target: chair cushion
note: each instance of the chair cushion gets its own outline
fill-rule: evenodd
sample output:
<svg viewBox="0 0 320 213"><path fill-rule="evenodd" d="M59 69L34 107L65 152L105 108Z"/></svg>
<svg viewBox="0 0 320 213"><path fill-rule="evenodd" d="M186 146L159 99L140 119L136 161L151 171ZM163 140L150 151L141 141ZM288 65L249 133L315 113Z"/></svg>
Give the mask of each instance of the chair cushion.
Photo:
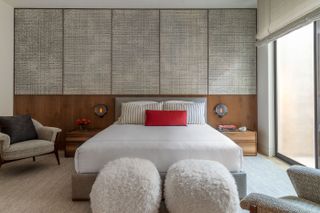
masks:
<svg viewBox="0 0 320 213"><path fill-rule="evenodd" d="M21 142L14 144L10 145L10 146L6 151L2 153L2 158L5 160L12 160L30 157L47 153L54 151L54 143L50 142L51 141L39 140L29 140L27 141Z"/></svg>
<svg viewBox="0 0 320 213"><path fill-rule="evenodd" d="M311 213L312 212L320 212L320 204L315 203L298 197L292 196L287 196L285 197L279 198L285 201L290 203L290 205L296 206L307 210Z"/></svg>
<svg viewBox="0 0 320 213"><path fill-rule="evenodd" d="M36 130L33 123L30 115L20 115L16 116L0 116L0 124L1 132L6 134L10 136L10 144L12 144L24 141L36 139L38 138Z"/></svg>

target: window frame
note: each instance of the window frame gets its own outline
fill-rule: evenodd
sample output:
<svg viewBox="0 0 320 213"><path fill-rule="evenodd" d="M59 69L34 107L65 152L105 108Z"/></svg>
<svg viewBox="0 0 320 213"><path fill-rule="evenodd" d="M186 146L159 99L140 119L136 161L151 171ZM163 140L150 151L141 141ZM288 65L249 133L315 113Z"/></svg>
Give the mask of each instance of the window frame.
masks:
<svg viewBox="0 0 320 213"><path fill-rule="evenodd" d="M320 162L320 140L319 142L320 136L320 122L318 125L318 121L320 121L320 110L317 109L320 104L320 83L319 85L320 79L320 20L313 22L313 28L314 46L313 50L314 54L314 131L314 140L315 148L314 146L315 156L315 168L319 168ZM274 130L275 152L275 156L291 165L304 165L286 156L279 153L278 150L278 103L277 66L277 39L273 43L273 57L274 61L273 65L274 79L273 85L274 89L274 118L275 116L274 125Z"/></svg>

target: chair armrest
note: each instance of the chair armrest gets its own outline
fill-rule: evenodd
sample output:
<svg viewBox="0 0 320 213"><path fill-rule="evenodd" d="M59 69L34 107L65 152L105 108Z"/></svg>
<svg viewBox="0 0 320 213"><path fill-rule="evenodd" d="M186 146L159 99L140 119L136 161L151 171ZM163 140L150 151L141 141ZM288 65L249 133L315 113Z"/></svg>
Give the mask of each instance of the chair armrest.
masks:
<svg viewBox="0 0 320 213"><path fill-rule="evenodd" d="M10 136L6 134L0 132L0 153L3 151L7 150L9 148L10 144Z"/></svg>
<svg viewBox="0 0 320 213"><path fill-rule="evenodd" d="M50 127L44 126L38 121L34 119L32 119L34 125L37 133L38 134L38 138L42 140L46 140L48 141L55 142L57 135L57 134L61 132L61 129L53 127Z"/></svg>
<svg viewBox="0 0 320 213"><path fill-rule="evenodd" d="M307 211L299 207L291 205L287 202L284 200L279 199L269 196L261 194L253 193L252 193L247 196L241 200L240 204L241 208L249 210L251 209L249 208L254 206L257 208L257 212L282 213L300 213L307 212Z"/></svg>
<svg viewBox="0 0 320 213"><path fill-rule="evenodd" d="M297 193L298 197L315 202L316 203L320 203L320 170L318 169L310 168L302 166L291 166L287 171L289 177Z"/></svg>
<svg viewBox="0 0 320 213"><path fill-rule="evenodd" d="M42 140L46 140L48 141L55 142L57 135L57 134L61 132L61 129L53 127L49 127L43 126L42 127L36 128L37 134L38 134L38 138Z"/></svg>

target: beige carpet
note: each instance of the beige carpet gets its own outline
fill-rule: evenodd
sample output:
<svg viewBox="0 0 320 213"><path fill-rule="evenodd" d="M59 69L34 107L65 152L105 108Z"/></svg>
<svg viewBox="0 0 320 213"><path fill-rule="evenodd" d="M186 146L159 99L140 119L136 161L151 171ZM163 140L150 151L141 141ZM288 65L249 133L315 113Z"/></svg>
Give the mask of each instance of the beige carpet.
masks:
<svg viewBox="0 0 320 213"><path fill-rule="evenodd" d="M73 158L64 158L61 154L61 166L57 165L54 155L50 155L37 158L35 163L30 159L15 162L3 165L0 169L0 212L3 213L76 213L91 213L89 201L75 202L71 201L71 176L73 169ZM259 192L278 197L295 193L286 174L284 169L275 163L258 155L257 157L245 157L244 168L248 176L248 192ZM162 208L159 212L163 213L167 211Z"/></svg>
<svg viewBox="0 0 320 213"><path fill-rule="evenodd" d="M32 162L32 158L3 165L0 169L0 213L7 213L73 213L71 212L84 213L91 212L89 202L73 202L71 199L71 176L73 169L73 158L65 158L61 156L61 164L59 167L53 154L36 158L36 162Z"/></svg>

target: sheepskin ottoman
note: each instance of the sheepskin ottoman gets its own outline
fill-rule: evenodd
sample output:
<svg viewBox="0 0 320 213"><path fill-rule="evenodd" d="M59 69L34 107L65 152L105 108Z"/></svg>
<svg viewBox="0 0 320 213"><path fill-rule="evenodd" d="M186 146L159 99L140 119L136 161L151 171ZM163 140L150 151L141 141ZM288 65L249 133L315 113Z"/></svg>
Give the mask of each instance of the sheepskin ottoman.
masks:
<svg viewBox="0 0 320 213"><path fill-rule="evenodd" d="M136 158L123 158L108 163L100 172L93 186L90 195L92 213L157 213L160 205L161 197L161 181L159 173L154 165L150 161Z"/></svg>
<svg viewBox="0 0 320 213"><path fill-rule="evenodd" d="M182 160L171 166L168 171L165 182L165 200L167 208L170 213L229 213L234 213L238 212L239 206L239 201L237 187L234 178L226 168L221 164L217 162L206 160Z"/></svg>

